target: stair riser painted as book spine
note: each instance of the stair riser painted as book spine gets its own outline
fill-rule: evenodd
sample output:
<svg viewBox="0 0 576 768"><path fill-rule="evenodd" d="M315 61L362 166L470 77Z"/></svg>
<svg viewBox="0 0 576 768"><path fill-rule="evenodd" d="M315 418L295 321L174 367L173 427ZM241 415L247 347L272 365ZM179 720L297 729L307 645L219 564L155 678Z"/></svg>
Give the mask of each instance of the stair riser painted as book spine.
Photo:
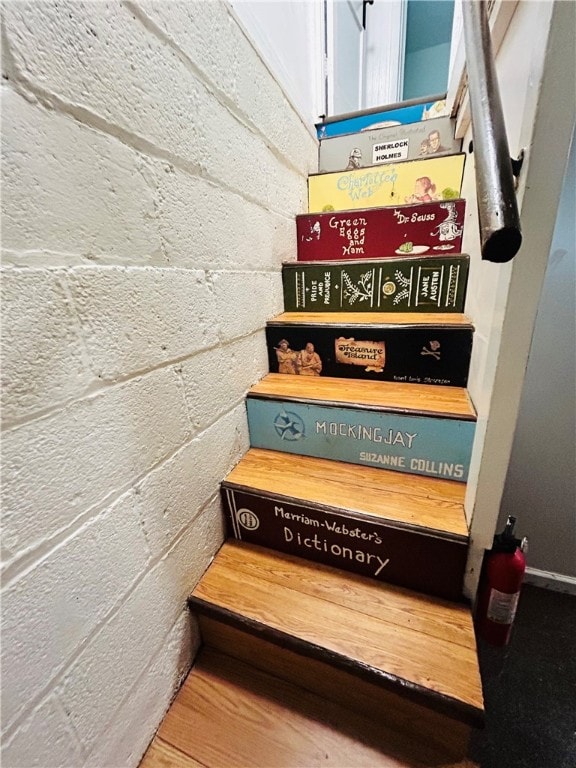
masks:
<svg viewBox="0 0 576 768"><path fill-rule="evenodd" d="M319 172L343 171L380 164L416 159L428 156L438 156L449 153L460 153L462 141L454 138L454 122L448 116L427 121L423 121L406 125L390 126L321 140L319 151Z"/></svg>
<svg viewBox="0 0 576 768"><path fill-rule="evenodd" d="M468 274L469 257L462 255L452 257L422 258L391 259L383 261L359 261L340 263L327 262L317 263L288 263L283 265L284 311L338 312L342 311L423 312L463 312Z"/></svg>
<svg viewBox="0 0 576 768"><path fill-rule="evenodd" d="M303 214L296 217L298 261L343 260L365 259L417 255L441 255L445 253L456 254L461 252L466 203L463 199L448 201L406 205L399 204L390 208L364 209L334 213Z"/></svg>
<svg viewBox="0 0 576 768"><path fill-rule="evenodd" d="M294 454L328 459L422 475L466 482L468 474L475 425L474 421L435 417L428 415L409 415L350 407L248 396L246 403L251 446Z"/></svg>
<svg viewBox="0 0 576 768"><path fill-rule="evenodd" d="M315 175L311 175L308 180L309 212L339 211L422 203L457 199L460 195L465 157L464 153L421 160L399 162L393 164L348 171Z"/></svg>
<svg viewBox="0 0 576 768"><path fill-rule="evenodd" d="M416 327L389 326L382 328L371 326L324 326L281 323L267 326L266 331L270 372L294 375L318 375L334 377L466 387L471 354L473 333L471 328L449 328L438 326Z"/></svg>
<svg viewBox="0 0 576 768"><path fill-rule="evenodd" d="M357 515L318 505L309 506L296 499L289 502L285 497L251 493L236 488L224 482L222 486L222 498L229 535L238 539L372 578L447 599L460 600L467 550L467 541L462 537L450 537L428 533L418 529L397 527L375 516Z"/></svg>
<svg viewBox="0 0 576 768"><path fill-rule="evenodd" d="M402 125L433 119L449 113L446 107L445 99L439 96L437 100L424 99L408 104L399 103L380 110L374 110L367 113L350 116L343 115L338 119L325 123L316 124L318 139L345 134L353 133L377 126L380 123L393 121Z"/></svg>

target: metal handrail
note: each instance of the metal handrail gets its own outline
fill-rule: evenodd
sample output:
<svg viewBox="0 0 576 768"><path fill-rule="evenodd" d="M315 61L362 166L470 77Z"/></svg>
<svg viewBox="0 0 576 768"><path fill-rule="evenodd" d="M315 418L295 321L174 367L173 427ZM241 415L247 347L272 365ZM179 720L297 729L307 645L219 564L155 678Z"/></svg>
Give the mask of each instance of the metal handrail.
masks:
<svg viewBox="0 0 576 768"><path fill-rule="evenodd" d="M476 162L476 183L482 253L482 259L500 263L507 262L515 256L521 246L522 238L512 167L493 56L486 0L464 0L462 7L469 97L472 120L473 139Z"/></svg>

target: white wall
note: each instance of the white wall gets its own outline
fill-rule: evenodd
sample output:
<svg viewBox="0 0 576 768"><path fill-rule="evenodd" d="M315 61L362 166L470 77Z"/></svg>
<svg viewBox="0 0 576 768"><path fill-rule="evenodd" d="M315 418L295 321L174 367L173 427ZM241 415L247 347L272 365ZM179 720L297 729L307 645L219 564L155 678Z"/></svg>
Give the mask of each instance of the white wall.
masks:
<svg viewBox="0 0 576 768"><path fill-rule="evenodd" d="M243 395L266 370L263 324L282 307L279 263L295 256L294 214L305 210L306 174L314 168L317 145L223 2L8 3L4 6L3 77L3 334L2 765L6 767L136 766L199 642L184 601L223 538L217 485L247 446Z"/></svg>
<svg viewBox="0 0 576 768"><path fill-rule="evenodd" d="M565 94L574 92L573 43L570 33L574 26L575 5L571 3L518 3L496 59L505 122L511 156L516 158L523 147L526 154L517 192L523 236L522 247L514 259L506 264L495 264L481 260L478 233L478 218L474 185L474 155L468 156L463 185L463 197L470 201L467 207L464 248L471 256L470 276L466 307L476 326L468 387L479 414L466 497L466 508L471 530L471 541L465 585L468 595L474 597L485 548L489 550L496 529L540 294L553 234L574 117L574 103ZM529 60L523 54L528 39L533 41ZM462 145L467 150L472 134L468 128Z"/></svg>
<svg viewBox="0 0 576 768"><path fill-rule="evenodd" d="M287 95L305 120L314 123L325 112L322 62L323 58L324 10L322 1L292 0L229 0L235 13L275 77L282 85Z"/></svg>
<svg viewBox="0 0 576 768"><path fill-rule="evenodd" d="M535 327L511 456L501 508L500 526L509 514L516 515L518 533L529 538L528 566L532 568L576 579L576 237L574 214L576 210L576 146L573 138L570 158L562 191L554 235Z"/></svg>

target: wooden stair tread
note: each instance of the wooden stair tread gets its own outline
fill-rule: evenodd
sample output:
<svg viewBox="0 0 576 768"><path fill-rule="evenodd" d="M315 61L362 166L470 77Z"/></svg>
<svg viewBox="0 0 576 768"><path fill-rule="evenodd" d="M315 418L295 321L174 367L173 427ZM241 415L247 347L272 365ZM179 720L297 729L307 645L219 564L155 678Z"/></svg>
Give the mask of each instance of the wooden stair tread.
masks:
<svg viewBox="0 0 576 768"><path fill-rule="evenodd" d="M227 541L194 591L190 603L201 612L231 624L240 623L247 632L276 636L278 642L297 648L303 654L331 660L336 666L355 670L389 688L401 688L406 695L474 723L482 721L483 704L475 641L470 612L467 607L382 584L332 568L234 541Z"/></svg>
<svg viewBox="0 0 576 768"><path fill-rule="evenodd" d="M287 324L310 325L365 326L393 327L404 326L410 327L435 326L440 326L462 328L474 328L471 319L462 313L420 313L350 312L327 313L321 312L283 312L269 321L266 325L280 325Z"/></svg>
<svg viewBox="0 0 576 768"><path fill-rule="evenodd" d="M422 254L416 254L407 252L407 253L384 259L371 257L352 259L306 259L305 261L283 260L281 267L289 269L301 269L305 267L340 266L344 268L349 267L357 262L363 264L378 266L384 266L387 264L392 264L397 261L413 261L417 262L423 258ZM450 257L465 257L470 258L468 253L451 253ZM434 258L442 259L445 256L438 256ZM301 216L306 217L310 216L308 213ZM379 318L383 313L377 312ZM351 213L355 214L358 212L354 211ZM404 314L414 314L412 313L401 313ZM430 315L433 313L425 313Z"/></svg>
<svg viewBox="0 0 576 768"><path fill-rule="evenodd" d="M206 766L171 744L166 742L157 735L156 735L149 747L140 765L140 768L206 768ZM173 714L169 710L167 717L171 719Z"/></svg>
<svg viewBox="0 0 576 768"><path fill-rule="evenodd" d="M378 517L407 526L412 526L466 538L468 533L464 510L465 485L455 481L401 473L388 470L262 449L251 448L225 479L225 485L281 496L305 502Z"/></svg>
<svg viewBox="0 0 576 768"><path fill-rule="evenodd" d="M358 379L346 379L330 377L320 377L292 376L276 373L269 373L249 390L248 396L281 399L324 401L331 404L363 408L372 408L408 414L423 415L436 415L440 417L476 420L476 414L466 388L438 385L426 385L389 382L376 382Z"/></svg>
<svg viewBox="0 0 576 768"><path fill-rule="evenodd" d="M141 768L228 768L233 765L248 768L297 768L319 766L341 768L345 765L371 768L376 765L386 768L410 768L440 766L456 768L474 767L467 760L455 761L449 751L443 751L422 741L406 739L404 735L383 724L257 669L210 649L204 649L173 703L141 764Z"/></svg>

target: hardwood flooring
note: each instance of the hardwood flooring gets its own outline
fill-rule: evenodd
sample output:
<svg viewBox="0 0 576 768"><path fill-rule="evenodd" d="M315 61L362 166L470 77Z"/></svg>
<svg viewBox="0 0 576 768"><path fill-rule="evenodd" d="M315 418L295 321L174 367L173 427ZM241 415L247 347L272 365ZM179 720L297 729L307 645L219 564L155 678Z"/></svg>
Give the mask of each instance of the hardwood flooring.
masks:
<svg viewBox="0 0 576 768"><path fill-rule="evenodd" d="M141 768L281 768L393 768L474 768L470 762L434 745L414 741L383 723L254 668L211 649L204 649L191 673L179 692L141 764Z"/></svg>

